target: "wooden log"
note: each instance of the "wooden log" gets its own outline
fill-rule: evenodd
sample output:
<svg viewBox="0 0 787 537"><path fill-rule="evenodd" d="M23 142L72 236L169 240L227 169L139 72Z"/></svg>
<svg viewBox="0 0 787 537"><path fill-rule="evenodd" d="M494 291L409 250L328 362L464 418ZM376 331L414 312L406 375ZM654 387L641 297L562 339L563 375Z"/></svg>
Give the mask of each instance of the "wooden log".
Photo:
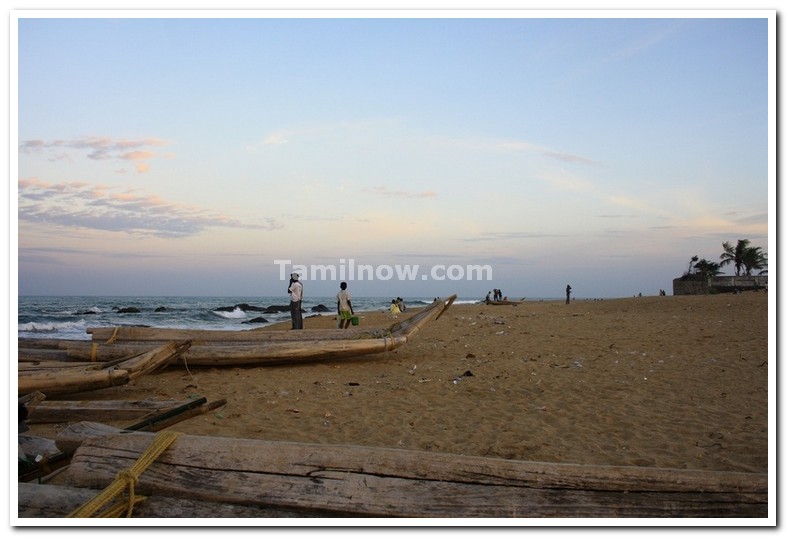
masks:
<svg viewBox="0 0 787 537"><path fill-rule="evenodd" d="M46 457L57 454L59 451L55 441L50 439L24 434L18 434L18 444L22 452L26 455L28 459L32 461L39 455Z"/></svg>
<svg viewBox="0 0 787 537"><path fill-rule="evenodd" d="M26 362L49 361L69 361L68 353L66 350L54 349L18 349L18 361L20 364Z"/></svg>
<svg viewBox="0 0 787 537"><path fill-rule="evenodd" d="M259 329L232 331L228 330L202 330L140 327L123 326L116 329L104 327L88 328L87 331L92 334L93 342L104 344L110 344L144 342L151 344L174 340L189 340L196 344L218 342L226 344L234 342L298 341L363 339L371 339L384 336L389 330L385 328L352 328L344 330L330 329L311 329L300 331L296 334L288 330L279 330ZM89 342L75 341L67 343L68 350L84 349Z"/></svg>
<svg viewBox="0 0 787 537"><path fill-rule="evenodd" d="M29 361L27 362L19 362L17 370L21 373L40 372L51 371L56 372L61 371L81 369L103 369L95 363L89 362L65 361Z"/></svg>
<svg viewBox="0 0 787 537"><path fill-rule="evenodd" d="M18 390L21 395L37 390L48 395L75 393L125 384L164 365L189 347L190 342L168 342L153 349L118 363L116 367L105 368L100 364L92 364L79 366L57 367L39 369L33 368L23 368L18 371Z"/></svg>
<svg viewBox="0 0 787 537"><path fill-rule="evenodd" d="M28 406L36 405L45 400L47 398L42 392L34 391L19 397L18 401L20 404L24 404Z"/></svg>
<svg viewBox="0 0 787 537"><path fill-rule="evenodd" d="M226 399L221 399L207 404L204 397L172 409L168 412L162 413L131 425L124 429L120 429L101 423L85 421L70 425L58 434L55 444L64 453L73 454L86 439L103 435L123 432L140 431L157 432L192 417L209 412L226 405Z"/></svg>
<svg viewBox="0 0 787 537"><path fill-rule="evenodd" d="M442 517L768 517L768 475L634 467L590 466L529 462L368 447L286 443L259 440L182 435L141 475L136 487L137 493L303 510L367 516ZM67 485L101 487L109 485L119 471L130 467L154 440L150 433L112 434L86 440L76 452L65 477Z"/></svg>
<svg viewBox="0 0 787 537"><path fill-rule="evenodd" d="M179 414L162 417L145 427L138 429L153 432L160 431L182 421L189 419L192 417L210 412L226 405L227 399L222 399L191 408L190 408Z"/></svg>
<svg viewBox="0 0 787 537"><path fill-rule="evenodd" d="M406 338L389 336L373 339L350 340L336 339L329 340L279 341L260 341L256 342L242 341L219 342L215 341L193 341L190 347L168 365L199 367L263 365L273 365L359 356L380 353L393 350L406 342ZM98 344L95 351L96 361L118 360L117 356L128 356L128 353L140 349L141 344L117 343L113 344ZM69 349L70 359L86 359L87 349L74 347Z"/></svg>
<svg viewBox="0 0 787 537"><path fill-rule="evenodd" d="M65 340L57 339L31 338L17 338L18 345L18 349L60 349Z"/></svg>
<svg viewBox="0 0 787 537"><path fill-rule="evenodd" d="M310 516L299 511L205 501L183 498L176 498L161 496L152 496L135 506L132 518L280 518L305 517ZM18 517L22 519L33 518L63 518L95 497L101 491L92 489L29 483L18 483ZM313 517L324 517L330 515L313 513Z"/></svg>
<svg viewBox="0 0 787 537"><path fill-rule="evenodd" d="M55 444L61 452L70 456L88 439L111 434L131 434L132 430L125 433L121 430L115 427L102 423L83 421L77 423L73 423L58 433Z"/></svg>
<svg viewBox="0 0 787 537"><path fill-rule="evenodd" d="M118 363L116 367L129 371L129 380L133 380L141 376L149 373L161 367L181 354L190 347L191 341L185 341L183 342L169 342L152 350Z"/></svg>
<svg viewBox="0 0 787 537"><path fill-rule="evenodd" d="M208 400L204 397L200 397L200 398L193 400L166 411L156 416L144 419L125 428L125 430L149 430L157 423L180 416L189 410L191 410L204 405Z"/></svg>
<svg viewBox="0 0 787 537"><path fill-rule="evenodd" d="M73 371L54 371L30 372L20 371L18 375L18 394L23 395L35 391L39 391L48 395L55 395L73 393L127 384L129 380L129 371L115 369L109 370L89 370L77 369Z"/></svg>
<svg viewBox="0 0 787 537"><path fill-rule="evenodd" d="M35 405L28 405L28 423L51 423L85 421L109 421L138 420L144 417L155 415L178 404L176 400L155 401L151 400L131 401L118 400L98 401L43 401Z"/></svg>

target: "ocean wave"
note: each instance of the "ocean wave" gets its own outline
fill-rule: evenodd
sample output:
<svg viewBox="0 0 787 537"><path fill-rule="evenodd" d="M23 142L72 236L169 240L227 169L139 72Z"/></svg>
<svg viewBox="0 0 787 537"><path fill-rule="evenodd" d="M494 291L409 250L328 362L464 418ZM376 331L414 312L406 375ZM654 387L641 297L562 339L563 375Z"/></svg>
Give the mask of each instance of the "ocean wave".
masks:
<svg viewBox="0 0 787 537"><path fill-rule="evenodd" d="M34 322L22 323L18 325L18 331L21 333L25 332L30 333L55 333L81 331L85 331L86 325L85 321L79 320L81 321L67 322Z"/></svg>
<svg viewBox="0 0 787 537"><path fill-rule="evenodd" d="M242 319L247 317L247 313L240 308L236 307L231 311L213 310L212 313L217 316L228 319Z"/></svg>

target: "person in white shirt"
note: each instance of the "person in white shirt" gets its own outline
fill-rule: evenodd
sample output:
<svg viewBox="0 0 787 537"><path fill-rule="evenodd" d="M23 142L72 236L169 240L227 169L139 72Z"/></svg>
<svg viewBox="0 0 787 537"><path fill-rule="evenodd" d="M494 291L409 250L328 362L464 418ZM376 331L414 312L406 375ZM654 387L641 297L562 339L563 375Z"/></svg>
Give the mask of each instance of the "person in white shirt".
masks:
<svg viewBox="0 0 787 537"><path fill-rule="evenodd" d="M299 274L295 273L292 273L289 287L288 288L288 293L290 293L290 305L292 324L292 329L303 329L303 321L301 308L303 293L303 286L299 280Z"/></svg>
<svg viewBox="0 0 787 537"><path fill-rule="evenodd" d="M347 286L346 282L341 282L340 286L341 290L337 295L337 308L339 316L339 329L347 329L351 325L352 317L354 313L351 301L351 295L347 290Z"/></svg>

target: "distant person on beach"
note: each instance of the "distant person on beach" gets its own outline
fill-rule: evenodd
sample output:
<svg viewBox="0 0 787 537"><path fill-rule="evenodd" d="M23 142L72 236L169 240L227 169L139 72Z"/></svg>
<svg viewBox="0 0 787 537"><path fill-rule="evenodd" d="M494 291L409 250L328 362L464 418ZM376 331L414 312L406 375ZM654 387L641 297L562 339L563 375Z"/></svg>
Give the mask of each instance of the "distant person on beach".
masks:
<svg viewBox="0 0 787 537"><path fill-rule="evenodd" d="M398 309L399 307L400 312L405 312L406 310L406 305L405 305L403 300L401 297L397 297L396 302Z"/></svg>
<svg viewBox="0 0 787 537"><path fill-rule="evenodd" d="M490 302L490 296L492 293L492 291L489 291L486 296L485 298L485 302L488 303Z"/></svg>
<svg viewBox="0 0 787 537"><path fill-rule="evenodd" d="M571 286L567 284L566 289L566 304L569 304L570 302L570 298L571 290L572 290Z"/></svg>
<svg viewBox="0 0 787 537"><path fill-rule="evenodd" d="M344 329L349 328L354 313L351 301L351 296L347 289L347 282L341 282L340 287L340 291L337 295L337 308L339 316L339 328Z"/></svg>
<svg viewBox="0 0 787 537"><path fill-rule="evenodd" d="M292 272L288 292L290 295L290 307L293 330L299 329L303 329L303 321L301 308L303 293L303 286L299 279L299 274Z"/></svg>

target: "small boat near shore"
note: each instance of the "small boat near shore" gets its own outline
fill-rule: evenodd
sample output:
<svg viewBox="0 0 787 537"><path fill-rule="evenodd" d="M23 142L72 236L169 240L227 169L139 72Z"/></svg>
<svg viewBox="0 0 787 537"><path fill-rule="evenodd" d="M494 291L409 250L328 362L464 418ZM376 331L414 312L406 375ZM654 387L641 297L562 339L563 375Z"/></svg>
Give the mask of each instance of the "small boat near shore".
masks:
<svg viewBox="0 0 787 537"><path fill-rule="evenodd" d="M240 331L175 329L128 326L88 328L93 341L65 341L31 342L26 358L24 343L20 341L19 358L21 363L28 359L72 361L104 362L118 359L168 341L187 341L190 346L171 361L170 365L212 366L270 365L314 361L370 355L391 351L405 344L426 326L440 317L456 299L455 293L446 299L438 299L411 316L386 328L371 328L284 330L255 329Z"/></svg>
<svg viewBox="0 0 787 537"><path fill-rule="evenodd" d="M526 301L523 299L518 301L506 300L486 300L483 302L487 305L505 305L516 306L520 304L524 304Z"/></svg>

